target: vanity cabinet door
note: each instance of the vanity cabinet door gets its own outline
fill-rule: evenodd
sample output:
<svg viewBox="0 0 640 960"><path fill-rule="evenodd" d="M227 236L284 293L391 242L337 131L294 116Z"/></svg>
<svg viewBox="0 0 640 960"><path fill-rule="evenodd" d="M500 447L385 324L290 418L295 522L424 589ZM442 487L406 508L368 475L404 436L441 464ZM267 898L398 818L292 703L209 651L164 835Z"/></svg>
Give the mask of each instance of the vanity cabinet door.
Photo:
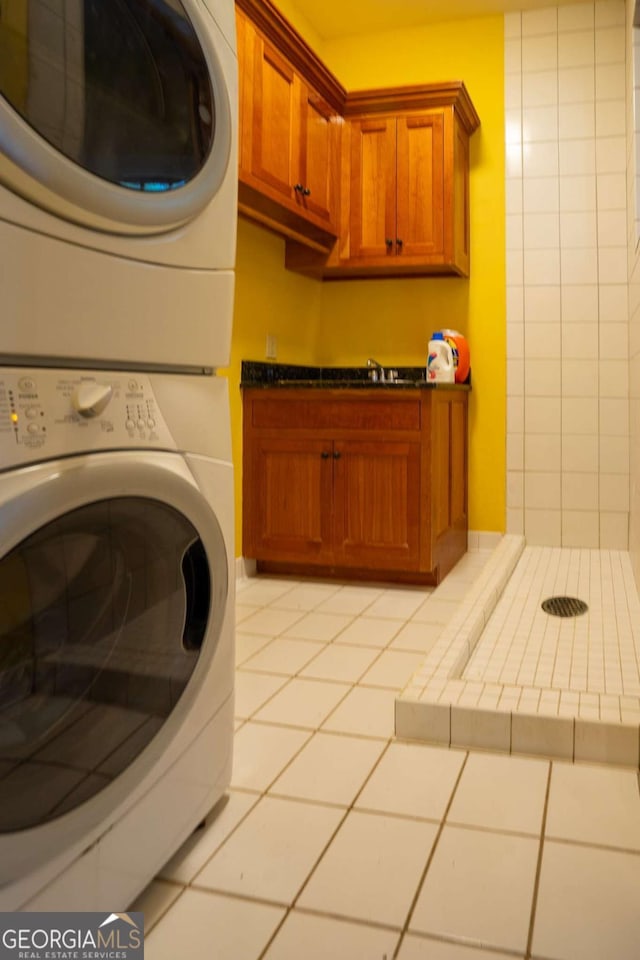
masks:
<svg viewBox="0 0 640 960"><path fill-rule="evenodd" d="M320 563L330 561L332 553L331 534L332 466L331 444L322 440L294 439L255 435L248 445L245 439L244 464L244 554L258 560L296 561Z"/></svg>
<svg viewBox="0 0 640 960"><path fill-rule="evenodd" d="M334 488L335 522L334 531L335 561L338 566L361 566L376 569L417 570L419 566L420 536L420 444L416 442L402 442L345 440L334 442Z"/></svg>

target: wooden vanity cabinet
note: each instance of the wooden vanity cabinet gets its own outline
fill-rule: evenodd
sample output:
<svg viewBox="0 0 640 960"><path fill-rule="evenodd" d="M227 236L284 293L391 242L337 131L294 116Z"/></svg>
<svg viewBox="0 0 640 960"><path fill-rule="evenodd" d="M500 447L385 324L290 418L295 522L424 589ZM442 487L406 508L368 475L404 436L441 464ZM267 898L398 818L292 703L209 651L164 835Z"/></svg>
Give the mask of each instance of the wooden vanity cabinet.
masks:
<svg viewBox="0 0 640 960"><path fill-rule="evenodd" d="M244 389L243 519L243 556L257 560L259 569L283 572L389 579L404 582L437 583L465 551L467 543L466 490L466 391L413 391L296 389Z"/></svg>
<svg viewBox="0 0 640 960"><path fill-rule="evenodd" d="M325 250L334 242L338 230L339 175L341 118L336 108L304 78L277 46L261 33L250 19L236 9L240 72L239 210L289 236L302 238L306 242Z"/></svg>

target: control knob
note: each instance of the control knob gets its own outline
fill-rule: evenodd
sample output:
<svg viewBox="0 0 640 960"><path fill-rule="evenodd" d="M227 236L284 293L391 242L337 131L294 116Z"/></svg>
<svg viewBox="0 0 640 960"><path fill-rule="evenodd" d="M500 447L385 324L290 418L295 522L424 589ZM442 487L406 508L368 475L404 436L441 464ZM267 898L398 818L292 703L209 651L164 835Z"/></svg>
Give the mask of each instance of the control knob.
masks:
<svg viewBox="0 0 640 960"><path fill-rule="evenodd" d="M72 401L73 407L81 416L89 419L97 416L101 414L111 400L113 389L111 385L93 381L80 383L73 392Z"/></svg>

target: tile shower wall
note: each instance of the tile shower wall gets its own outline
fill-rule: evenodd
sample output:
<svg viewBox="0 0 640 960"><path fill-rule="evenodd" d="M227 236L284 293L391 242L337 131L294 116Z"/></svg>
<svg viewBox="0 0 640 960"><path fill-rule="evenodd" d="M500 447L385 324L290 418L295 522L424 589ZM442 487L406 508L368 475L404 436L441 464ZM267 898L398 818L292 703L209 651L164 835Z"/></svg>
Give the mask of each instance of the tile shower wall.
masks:
<svg viewBox="0 0 640 960"><path fill-rule="evenodd" d="M640 250L638 242L640 235L640 222L639 218L640 198L637 194L640 189L640 128L640 41L637 30L633 31L633 18L636 0L627 0L627 132L627 190L629 214L628 221L629 284L629 324L630 428L630 508L629 547L636 583L640 587Z"/></svg>
<svg viewBox="0 0 640 960"><path fill-rule="evenodd" d="M625 67L625 0L609 0L505 15L505 93L506 125L508 388L507 451L507 531L524 534L531 545L628 548L629 483L629 409Z"/></svg>

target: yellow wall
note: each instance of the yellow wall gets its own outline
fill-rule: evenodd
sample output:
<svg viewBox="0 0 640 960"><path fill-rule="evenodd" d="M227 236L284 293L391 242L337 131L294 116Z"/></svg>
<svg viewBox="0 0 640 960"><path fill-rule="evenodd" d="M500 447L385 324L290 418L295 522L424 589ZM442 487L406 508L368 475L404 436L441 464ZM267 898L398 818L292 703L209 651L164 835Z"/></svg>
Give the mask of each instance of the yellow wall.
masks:
<svg viewBox="0 0 640 960"><path fill-rule="evenodd" d="M482 121L471 141L471 280L434 278L380 280L321 283L299 277L283 269L283 241L267 231L239 220L235 323L230 376L235 459L239 488L241 464L241 419L237 386L240 359L264 359L266 332L278 336L278 360L307 363L363 364L369 355L389 365L423 364L430 332L444 326L456 327L470 339L473 381L470 410L470 527L477 530L504 530L505 495L506 359L503 40L502 16L324 42L320 55L348 90L443 80L463 79ZM291 0L287 0L285 14L304 36L304 22L297 22ZM241 502L238 498L238 549L241 553L240 517Z"/></svg>
<svg viewBox="0 0 640 960"><path fill-rule="evenodd" d="M264 360L267 333L276 337L278 361L297 363L314 363L321 304L322 285L317 282L284 270L284 241L274 234L239 217L238 224L234 324L230 367L225 372L229 379L236 494L236 553L241 556L242 470L242 427L240 381L240 364L243 359Z"/></svg>

